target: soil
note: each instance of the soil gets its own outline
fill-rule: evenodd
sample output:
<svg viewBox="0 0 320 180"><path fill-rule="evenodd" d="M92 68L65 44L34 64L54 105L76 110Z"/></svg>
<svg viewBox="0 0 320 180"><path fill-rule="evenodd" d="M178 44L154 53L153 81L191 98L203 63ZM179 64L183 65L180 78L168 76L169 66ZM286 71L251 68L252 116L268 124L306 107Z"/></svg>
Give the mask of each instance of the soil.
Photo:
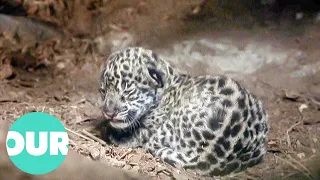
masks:
<svg viewBox="0 0 320 180"><path fill-rule="evenodd" d="M101 66L110 52L124 46L138 45L152 48L160 52L172 52L172 44L181 42L189 38L194 39L198 37L213 39L228 38L236 41L235 46L240 48L253 42L262 42L284 52L289 49L294 50L289 52L285 62L265 64L249 73L239 71L231 72L221 70L203 69L211 62L203 61L190 68L185 61L170 60L180 69L195 75L223 73L232 76L263 100L269 114L270 130L268 145L268 153L263 163L238 174L226 176L221 179L317 179L315 172L319 172L319 167L309 163L320 152L320 68L319 64L320 30L320 23L309 19L302 22L287 22L266 27L262 27L253 18L249 28L247 23L230 24L225 22L210 24L210 20L203 21L199 20L186 21L184 17L188 14L197 12L196 8L201 8L201 1L185 5L174 5L171 1L161 4L141 1L138 7L134 2L126 5L115 3L113 12L97 18L105 20L102 25L112 27L107 32L94 34L85 30L92 37L72 37L67 35L54 41L41 41L36 45L25 47L23 42L12 43L13 36L4 35L0 37L1 56L1 63L7 65L11 63L15 66L2 66L3 72L0 67L0 77L7 77L0 81L0 120L13 122L19 117L27 112L38 111L46 112L54 115L63 122L68 131L71 147L82 155L94 160L104 162L127 170L140 172L148 176L152 179L205 179L189 171L178 170L168 165L141 149L130 149L106 144L91 136L100 137L93 125L102 120L99 108L101 101L97 90ZM302 55L297 57L292 54L299 51ZM294 72L300 72L298 76L293 76ZM149 12L143 15L138 12ZM166 7L170 10L163 12ZM113 20L119 23L114 25ZM171 7L184 7L175 9Z"/></svg>

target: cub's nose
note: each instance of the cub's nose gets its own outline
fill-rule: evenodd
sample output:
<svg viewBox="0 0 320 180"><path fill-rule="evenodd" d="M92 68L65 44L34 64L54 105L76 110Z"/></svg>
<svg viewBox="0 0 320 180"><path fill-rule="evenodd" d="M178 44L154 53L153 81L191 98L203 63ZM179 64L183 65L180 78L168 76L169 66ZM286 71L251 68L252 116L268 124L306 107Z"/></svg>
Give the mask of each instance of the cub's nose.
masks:
<svg viewBox="0 0 320 180"><path fill-rule="evenodd" d="M112 119L117 115L118 111L118 109L116 105L112 100L108 100L104 106L103 108L103 112L106 117L106 118L111 119Z"/></svg>
<svg viewBox="0 0 320 180"><path fill-rule="evenodd" d="M108 117L106 118L111 118L111 119L117 115L118 111L116 107L112 107L104 106L103 111L104 115Z"/></svg>
<svg viewBox="0 0 320 180"><path fill-rule="evenodd" d="M113 119L116 115L116 113L114 112L110 112L104 111L104 113L105 117L109 119Z"/></svg>

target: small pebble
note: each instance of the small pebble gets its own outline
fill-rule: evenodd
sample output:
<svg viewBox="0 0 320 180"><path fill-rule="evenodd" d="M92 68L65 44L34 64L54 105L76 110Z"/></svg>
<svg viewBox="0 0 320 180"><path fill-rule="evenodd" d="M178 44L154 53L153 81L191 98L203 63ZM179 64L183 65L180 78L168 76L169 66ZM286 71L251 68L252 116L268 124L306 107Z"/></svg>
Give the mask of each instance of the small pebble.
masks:
<svg viewBox="0 0 320 180"><path fill-rule="evenodd" d="M297 156L301 159L303 159L305 156L305 154L303 153L298 153Z"/></svg>
<svg viewBox="0 0 320 180"><path fill-rule="evenodd" d="M135 171L139 171L140 169L140 167L139 166L136 166L132 167L132 170Z"/></svg>
<svg viewBox="0 0 320 180"><path fill-rule="evenodd" d="M61 62L60 62L56 65L58 69L64 69L65 68L65 64Z"/></svg>
<svg viewBox="0 0 320 180"><path fill-rule="evenodd" d="M126 164L127 163L123 161L119 161L115 159L110 159L110 164L117 167L121 167L121 168L125 166Z"/></svg>
<svg viewBox="0 0 320 180"><path fill-rule="evenodd" d="M309 107L305 104L301 104L299 108L299 111L302 112L303 110L308 108Z"/></svg>
<svg viewBox="0 0 320 180"><path fill-rule="evenodd" d="M132 167L131 166L127 164L128 165L126 165L122 168L125 170L130 170Z"/></svg>
<svg viewBox="0 0 320 180"><path fill-rule="evenodd" d="M151 167L147 167L147 171L150 172L154 170L156 168L153 166L149 166Z"/></svg>
<svg viewBox="0 0 320 180"><path fill-rule="evenodd" d="M100 159L100 154L101 154L99 149L97 148L94 148L90 149L90 154L93 160L97 160Z"/></svg>

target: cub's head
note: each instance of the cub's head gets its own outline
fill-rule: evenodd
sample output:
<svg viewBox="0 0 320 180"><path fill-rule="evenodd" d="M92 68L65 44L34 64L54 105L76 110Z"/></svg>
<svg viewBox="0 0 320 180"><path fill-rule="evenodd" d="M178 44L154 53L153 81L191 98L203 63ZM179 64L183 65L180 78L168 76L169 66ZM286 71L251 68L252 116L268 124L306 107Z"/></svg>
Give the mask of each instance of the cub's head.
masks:
<svg viewBox="0 0 320 180"><path fill-rule="evenodd" d="M132 128L140 124L141 117L148 113L152 107L156 106L161 98L163 90L168 86L168 78L173 71L169 64L158 57L158 55L151 51L140 47L136 47L134 48L128 48L114 53L110 55L104 68L101 74L100 85L100 91L104 104L103 102L102 112L105 118L109 121L111 126L118 129Z"/></svg>

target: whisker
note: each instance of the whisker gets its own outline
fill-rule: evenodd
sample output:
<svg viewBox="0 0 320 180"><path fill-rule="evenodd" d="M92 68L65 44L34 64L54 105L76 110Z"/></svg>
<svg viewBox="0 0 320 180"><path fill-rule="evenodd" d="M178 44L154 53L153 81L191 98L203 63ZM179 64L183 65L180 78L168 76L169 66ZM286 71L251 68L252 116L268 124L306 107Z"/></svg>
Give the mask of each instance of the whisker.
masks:
<svg viewBox="0 0 320 180"><path fill-rule="evenodd" d="M125 118L126 123L130 124L130 122L132 121L132 117L130 113L128 113L126 120ZM133 130L131 124L129 127L129 129L132 131Z"/></svg>

